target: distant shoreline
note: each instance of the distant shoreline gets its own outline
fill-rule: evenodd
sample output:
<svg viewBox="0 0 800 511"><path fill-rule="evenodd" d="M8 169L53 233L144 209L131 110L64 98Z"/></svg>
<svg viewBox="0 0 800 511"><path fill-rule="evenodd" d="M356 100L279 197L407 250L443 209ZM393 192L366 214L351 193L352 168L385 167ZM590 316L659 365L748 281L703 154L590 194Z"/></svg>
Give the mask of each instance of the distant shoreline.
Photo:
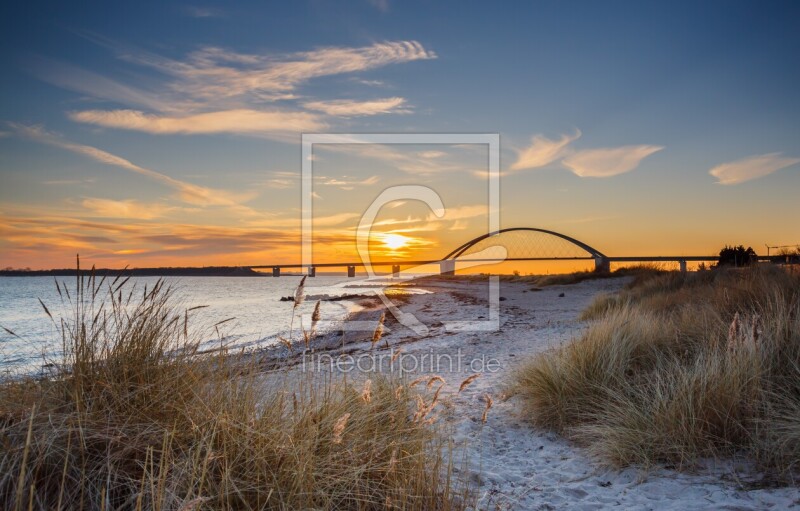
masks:
<svg viewBox="0 0 800 511"><path fill-rule="evenodd" d="M103 275L149 276L163 277L172 276L244 277L272 277L272 273L258 272L248 267L176 267L111 269L105 268L90 270L81 270L84 275L93 270L96 275L105 276ZM64 276L71 277L76 275L76 268L68 269L32 270L0 270L0 276L28 277L43 276ZM283 274L288 277L293 274Z"/></svg>

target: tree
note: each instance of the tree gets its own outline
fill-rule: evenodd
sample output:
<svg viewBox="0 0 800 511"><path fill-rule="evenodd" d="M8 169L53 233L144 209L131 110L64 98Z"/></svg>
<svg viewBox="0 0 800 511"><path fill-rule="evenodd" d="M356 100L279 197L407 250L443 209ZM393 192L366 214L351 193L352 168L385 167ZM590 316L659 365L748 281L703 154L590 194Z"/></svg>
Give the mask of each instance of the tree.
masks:
<svg viewBox="0 0 800 511"><path fill-rule="evenodd" d="M757 255L751 246L745 249L743 245L735 246L726 246L720 251L718 266L748 266L755 263L757 260Z"/></svg>

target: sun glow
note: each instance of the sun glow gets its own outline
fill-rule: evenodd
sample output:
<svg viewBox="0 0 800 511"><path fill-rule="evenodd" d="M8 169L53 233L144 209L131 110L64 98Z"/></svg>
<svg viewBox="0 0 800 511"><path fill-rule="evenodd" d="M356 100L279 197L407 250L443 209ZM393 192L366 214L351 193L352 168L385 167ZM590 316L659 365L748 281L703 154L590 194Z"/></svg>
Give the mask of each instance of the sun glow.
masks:
<svg viewBox="0 0 800 511"><path fill-rule="evenodd" d="M392 250L396 250L405 247L411 241L408 237L398 234L387 234L383 236L382 243L388 248Z"/></svg>

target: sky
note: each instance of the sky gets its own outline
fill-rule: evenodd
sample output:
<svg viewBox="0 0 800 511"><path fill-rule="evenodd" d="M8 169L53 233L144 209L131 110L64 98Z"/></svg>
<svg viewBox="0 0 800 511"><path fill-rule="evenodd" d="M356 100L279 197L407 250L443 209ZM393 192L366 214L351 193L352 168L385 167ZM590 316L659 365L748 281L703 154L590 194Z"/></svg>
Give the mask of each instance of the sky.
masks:
<svg viewBox="0 0 800 511"><path fill-rule="evenodd" d="M4 2L0 13L0 267L61 268L72 266L75 256L100 267L251 265L300 262L302 133L405 133L500 134L500 227L541 227L567 234L611 256L714 255L724 244L745 244L765 254L766 246L800 243L797 211L800 171L800 3L774 1L641 2L543 1L499 3L362 0L347 2ZM312 161L314 262L352 260L356 254L355 233L365 211L385 189L403 184L434 189L446 208L441 217L419 200L397 200L382 207L371 225L369 249L374 259L436 259L488 229L488 147L474 144L360 145L316 146ZM543 239L541 250L572 251Z"/></svg>

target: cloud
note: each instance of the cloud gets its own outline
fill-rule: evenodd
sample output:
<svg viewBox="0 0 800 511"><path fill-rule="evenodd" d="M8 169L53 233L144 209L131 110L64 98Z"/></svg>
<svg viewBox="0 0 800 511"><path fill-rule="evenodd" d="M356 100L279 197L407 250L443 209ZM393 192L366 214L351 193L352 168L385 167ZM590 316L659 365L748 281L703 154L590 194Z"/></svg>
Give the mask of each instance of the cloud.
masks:
<svg viewBox="0 0 800 511"><path fill-rule="evenodd" d="M239 109L234 110L210 112L179 117L174 117L148 114L134 110L118 110L108 111L92 110L69 113L69 117L74 121L92 124L104 127L133 130L156 134L204 134L230 132L235 133L274 133L288 130L298 132L318 130L326 126L315 114L302 112L262 111Z"/></svg>
<svg viewBox="0 0 800 511"><path fill-rule="evenodd" d="M317 131L327 127L323 116L346 117L408 112L404 98L392 97L364 101L352 100L325 100L298 102L297 89L308 81L328 76L367 71L389 65L436 58L436 54L415 41L390 41L359 47L323 47L308 51L282 54L260 53L242 53L221 48L206 46L188 54L185 58L175 59L125 46L89 33L87 38L114 51L119 59L155 70L158 74L131 81L129 72L124 82L68 64L41 58L32 59L31 68L33 72L45 81L86 95L90 98L116 102L127 108L78 111L70 114L72 120L111 128L135 130L156 134L240 133L260 134L281 140L304 131ZM277 101L292 102L291 106L280 109L264 109L264 104Z"/></svg>
<svg viewBox="0 0 800 511"><path fill-rule="evenodd" d="M351 190L358 186L369 186L377 183L379 180L379 176L372 176L362 180L348 179L348 175L341 178L337 178L320 176L317 179L319 180L321 185L328 186L336 186L343 190Z"/></svg>
<svg viewBox="0 0 800 511"><path fill-rule="evenodd" d="M488 206L484 204L482 205L468 205L457 207L446 208L444 217L440 218L432 213L427 214L424 218L409 216L405 218L389 218L374 222L372 227L393 227L394 232L426 232L439 231L447 228L447 230L463 230L466 224L462 221L474 218L485 217L488 213ZM409 226L404 228L399 228L399 226Z"/></svg>
<svg viewBox="0 0 800 511"><path fill-rule="evenodd" d="M758 155L719 165L710 170L709 174L717 178L719 184L730 185L741 183L766 176L778 170L800 163L800 158L790 158L782 157L782 153L767 153L769 154Z"/></svg>
<svg viewBox="0 0 800 511"><path fill-rule="evenodd" d="M389 0L368 0L369 5L370 4L377 9L382 12L388 12L389 8Z"/></svg>
<svg viewBox="0 0 800 511"><path fill-rule="evenodd" d="M641 145L633 145L614 148L589 149L576 152L566 157L562 161L563 165L580 177L609 177L629 172L635 169L644 158L663 149L663 146Z"/></svg>
<svg viewBox="0 0 800 511"><path fill-rule="evenodd" d="M253 214L252 210L240 205L240 201L245 200L245 196L237 196L225 191L199 186L176 179L156 171L139 166L121 157L91 146L78 144L66 141L56 135L36 126L27 126L14 123L8 124L22 136L29 138L38 142L54 146L85 156L101 163L121 168L144 176L161 183L177 191L180 199L190 204L226 206L234 208L241 212Z"/></svg>
<svg viewBox="0 0 800 511"><path fill-rule="evenodd" d="M199 18L215 18L224 17L225 13L223 10L216 8L200 6L186 6L182 9L184 14L190 17Z"/></svg>
<svg viewBox="0 0 800 511"><path fill-rule="evenodd" d="M142 203L132 199L119 201L115 200L96 198L87 198L82 201L82 206L101 217L149 220L161 217L166 213L174 209L163 204L155 203Z"/></svg>
<svg viewBox="0 0 800 511"><path fill-rule="evenodd" d="M369 70L392 64L437 58L435 53L426 49L417 41L396 41L379 43L363 47L327 47L284 55L264 55L239 53L215 47L205 47L190 54L186 61L177 61L150 54L140 53L127 53L120 56L125 59L154 68L174 78L171 88L196 98L210 100L246 96L269 101L275 94L292 92L301 84L315 78Z"/></svg>
<svg viewBox="0 0 800 511"><path fill-rule="evenodd" d="M397 169L410 174L425 175L433 175L448 172L463 172L466 166L450 158L432 158L428 155L403 149L398 150L390 144L360 143L358 135L341 135L335 143L326 145L324 150L342 153L361 158L369 158L387 163ZM318 153L314 153L314 158L319 158Z"/></svg>
<svg viewBox="0 0 800 511"><path fill-rule="evenodd" d="M538 168L546 166L563 157L569 144L578 139L581 135L580 130L576 130L575 134L571 135L562 135L561 139L555 140L549 139L541 135L535 135L532 139L532 143L528 148L518 151L518 156L517 160L509 169L516 170Z"/></svg>
<svg viewBox="0 0 800 511"><path fill-rule="evenodd" d="M97 244L98 243L116 243L119 242L115 239L103 236L91 236L87 235L67 234L66 236L71 239L87 243Z"/></svg>
<svg viewBox="0 0 800 511"><path fill-rule="evenodd" d="M442 158L448 154L442 151L431 150L426 151L422 151L417 153L419 157L427 159L433 159Z"/></svg>
<svg viewBox="0 0 800 511"><path fill-rule="evenodd" d="M459 220L477 217L486 216L488 215L488 206L484 204L482 205L471 205L449 208L445 208L445 214L442 220ZM427 220L433 221L438 218L432 213L428 215Z"/></svg>
<svg viewBox="0 0 800 511"><path fill-rule="evenodd" d="M353 81L360 84L367 86L376 87L382 87L386 85L385 81L379 80L370 80L366 79L354 78Z"/></svg>
<svg viewBox="0 0 800 511"><path fill-rule="evenodd" d="M48 186L62 186L85 185L90 185L96 182L96 178L84 178L82 179L62 179L50 180L42 181L41 184Z"/></svg>
<svg viewBox="0 0 800 511"><path fill-rule="evenodd" d="M93 98L112 101L160 111L167 111L184 108L185 100L163 94L121 83L105 76L68 64L41 57L36 57L31 60L30 67L32 73L44 81L65 89L81 93Z"/></svg>
<svg viewBox="0 0 800 511"><path fill-rule="evenodd" d="M278 171L274 171L271 173L272 177L265 182L266 187L274 189L287 189L296 186L299 180L299 176L297 172Z"/></svg>
<svg viewBox="0 0 800 511"><path fill-rule="evenodd" d="M361 217L360 213L338 213L326 216L313 216L312 220L314 227L328 227L340 225L350 220ZM277 218L271 219L267 222L270 228L291 228L294 232L301 227L302 218L299 212L296 217L282 218Z"/></svg>
<svg viewBox="0 0 800 511"><path fill-rule="evenodd" d="M401 108L405 101L402 97L387 98L364 101L343 100L317 101L307 102L303 104L306 109L320 111L331 116L349 117L360 116L367 116L392 113L410 113L410 110L406 108Z"/></svg>

